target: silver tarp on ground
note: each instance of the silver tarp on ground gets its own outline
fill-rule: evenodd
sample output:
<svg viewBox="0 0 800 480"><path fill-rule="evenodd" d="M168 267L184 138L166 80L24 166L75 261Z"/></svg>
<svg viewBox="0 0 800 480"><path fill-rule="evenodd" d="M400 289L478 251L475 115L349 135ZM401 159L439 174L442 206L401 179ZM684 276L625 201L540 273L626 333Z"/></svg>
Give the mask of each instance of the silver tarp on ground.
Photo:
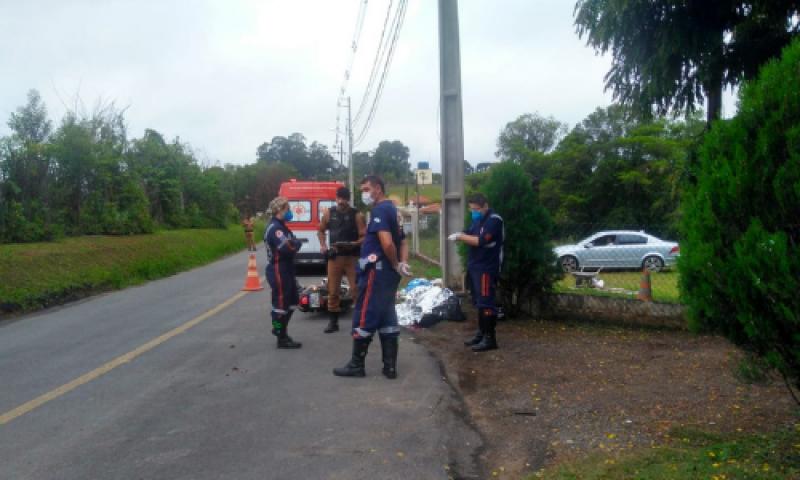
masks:
<svg viewBox="0 0 800 480"><path fill-rule="evenodd" d="M400 292L400 298L404 301L396 305L396 310L399 324L403 326L412 326L418 324L424 315L432 313L434 307L441 306L445 304L448 298L454 295L452 291L441 286L442 284L441 280L435 280L431 282L423 279L416 279L409 283L410 288Z"/></svg>

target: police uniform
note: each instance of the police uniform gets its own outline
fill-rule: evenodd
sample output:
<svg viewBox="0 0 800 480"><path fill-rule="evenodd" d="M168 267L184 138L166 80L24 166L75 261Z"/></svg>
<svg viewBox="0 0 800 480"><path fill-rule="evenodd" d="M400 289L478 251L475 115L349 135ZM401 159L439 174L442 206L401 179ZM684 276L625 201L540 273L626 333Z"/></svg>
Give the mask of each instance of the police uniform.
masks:
<svg viewBox="0 0 800 480"><path fill-rule="evenodd" d="M267 256L266 277L271 288L272 302L272 332L278 339L278 348L297 348L301 345L295 342L288 336L287 327L290 319L299 301L299 296L296 284L294 257L301 248L301 244L287 226L283 220L273 217L264 234Z"/></svg>
<svg viewBox="0 0 800 480"><path fill-rule="evenodd" d="M503 257L504 223L501 217L489 209L486 214L473 221L469 228L464 233L478 238L478 247L469 246L469 250L467 270L472 300L478 311L478 319L479 329L474 338L464 344L472 346L474 351L482 351L497 348L495 332L497 313L495 298L496 286L501 267Z"/></svg>
<svg viewBox="0 0 800 480"><path fill-rule="evenodd" d="M396 378L396 362L398 350L399 325L395 309L395 297L401 276L393 267L383 251L378 234L383 231L390 232L392 239L399 256L401 241L401 231L397 219L397 210L389 200L384 200L373 207L365 238L362 244L358 264L358 285L359 295L354 309L352 335L354 340L352 360L343 368L334 369L334 374L341 376L364 376L364 359L373 336L377 332L381 341L384 367L382 372L389 378Z"/></svg>
<svg viewBox="0 0 800 480"><path fill-rule="evenodd" d="M331 333L339 330L338 317L341 310L341 280L343 275L347 276L350 287L351 298L357 298L357 268L356 261L359 256L359 246L334 246L338 243L343 242L350 243L357 242L359 238L358 217L358 211L348 206L342 211L337 206L333 206L327 211L320 225L320 232L323 236L325 230L329 230L330 247L327 264L328 282L328 299L327 306L330 316L329 323L324 333Z"/></svg>

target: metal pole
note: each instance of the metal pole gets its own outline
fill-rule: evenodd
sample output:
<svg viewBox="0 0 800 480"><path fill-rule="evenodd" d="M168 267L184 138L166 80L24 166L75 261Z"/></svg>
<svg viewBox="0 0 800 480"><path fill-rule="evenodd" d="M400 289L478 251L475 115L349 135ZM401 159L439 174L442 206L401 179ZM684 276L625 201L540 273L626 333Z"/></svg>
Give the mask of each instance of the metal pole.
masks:
<svg viewBox="0 0 800 480"><path fill-rule="evenodd" d="M351 194L351 205L355 204L354 176L353 157L353 138L351 114L351 103L349 95L347 99L348 117L348 128L349 152L348 156L349 160L349 179L348 183Z"/></svg>
<svg viewBox="0 0 800 480"><path fill-rule="evenodd" d="M445 285L453 291L463 291L463 272L455 243L447 241L447 235L464 229L464 166L463 125L458 17L458 0L439 0L440 103L441 119L442 203L442 215L440 241L442 267Z"/></svg>

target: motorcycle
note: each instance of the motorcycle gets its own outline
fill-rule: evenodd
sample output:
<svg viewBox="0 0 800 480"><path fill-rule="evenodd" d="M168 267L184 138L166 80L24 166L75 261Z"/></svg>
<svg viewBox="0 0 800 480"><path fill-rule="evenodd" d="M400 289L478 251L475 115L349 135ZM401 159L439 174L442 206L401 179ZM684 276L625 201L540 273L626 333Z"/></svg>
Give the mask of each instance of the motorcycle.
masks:
<svg viewBox="0 0 800 480"><path fill-rule="evenodd" d="M327 279L323 279L319 284L312 284L302 288L300 295L300 300L298 309L303 312L318 312L327 311L328 297L328 288ZM340 304L342 311L346 311L353 303L349 284L343 278L340 289L340 296L341 294Z"/></svg>

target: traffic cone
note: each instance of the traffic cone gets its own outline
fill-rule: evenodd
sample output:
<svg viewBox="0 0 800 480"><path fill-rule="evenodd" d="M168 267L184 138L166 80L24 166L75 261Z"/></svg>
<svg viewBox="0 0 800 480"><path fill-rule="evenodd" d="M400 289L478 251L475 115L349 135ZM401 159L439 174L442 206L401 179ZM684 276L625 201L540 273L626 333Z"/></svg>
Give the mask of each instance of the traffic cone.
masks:
<svg viewBox="0 0 800 480"><path fill-rule="evenodd" d="M258 273L256 263L256 254L249 254L248 268L244 286L242 290L245 291L260 291L264 289L261 283Z"/></svg>
<svg viewBox="0 0 800 480"><path fill-rule="evenodd" d="M640 288L637 297L640 301L651 302L653 301L652 295L651 280L651 271L644 267L642 274L640 284Z"/></svg>

